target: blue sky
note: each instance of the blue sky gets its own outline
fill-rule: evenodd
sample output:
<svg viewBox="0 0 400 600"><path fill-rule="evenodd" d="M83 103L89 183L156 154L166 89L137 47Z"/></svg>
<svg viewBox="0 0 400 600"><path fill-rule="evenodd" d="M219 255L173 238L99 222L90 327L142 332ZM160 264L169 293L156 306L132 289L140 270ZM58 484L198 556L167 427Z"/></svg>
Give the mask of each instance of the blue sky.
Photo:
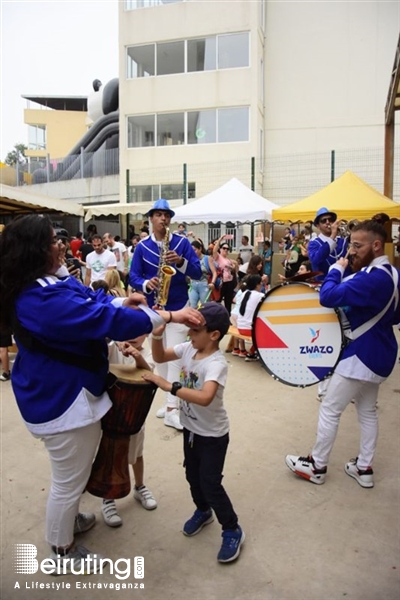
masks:
<svg viewBox="0 0 400 600"><path fill-rule="evenodd" d="M92 81L97 78L105 83L118 75L118 0L71 0L67 1L59 0L42 1L32 0L0 0L1 43L0 100L1 104L0 121L1 138L0 147L0 161L4 159L15 143L27 143L27 127L23 122L23 112L27 102L21 98L21 94L88 95L92 92Z"/></svg>

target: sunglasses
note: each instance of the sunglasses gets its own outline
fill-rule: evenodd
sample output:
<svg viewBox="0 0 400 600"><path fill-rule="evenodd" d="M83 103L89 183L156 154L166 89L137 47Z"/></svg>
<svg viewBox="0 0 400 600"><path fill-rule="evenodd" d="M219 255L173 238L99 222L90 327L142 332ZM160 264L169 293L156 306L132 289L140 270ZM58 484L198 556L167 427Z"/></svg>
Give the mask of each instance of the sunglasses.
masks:
<svg viewBox="0 0 400 600"><path fill-rule="evenodd" d="M229 250L229 247L221 247L222 250Z"/></svg>
<svg viewBox="0 0 400 600"><path fill-rule="evenodd" d="M330 222L328 223L333 223L334 221L332 217L328 217L324 218L321 218L319 221L319 223L323 223L322 224L326 223Z"/></svg>

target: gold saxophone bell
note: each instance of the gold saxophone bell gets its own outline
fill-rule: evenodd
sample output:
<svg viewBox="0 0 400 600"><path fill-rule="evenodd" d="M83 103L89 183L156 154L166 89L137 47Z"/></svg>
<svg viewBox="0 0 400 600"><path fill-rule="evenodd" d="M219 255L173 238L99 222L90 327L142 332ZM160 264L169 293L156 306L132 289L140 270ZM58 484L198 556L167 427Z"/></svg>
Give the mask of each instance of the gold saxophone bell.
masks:
<svg viewBox="0 0 400 600"><path fill-rule="evenodd" d="M159 266L157 275L159 282L155 301L157 306L161 308L164 308L168 301L169 289L170 289L171 279L176 273L175 268L170 265L166 264L166 256L169 249L169 229L167 226L163 240Z"/></svg>
<svg viewBox="0 0 400 600"><path fill-rule="evenodd" d="M170 286L171 282L171 278L176 274L176 269L169 265L165 265L160 268L161 274L161 283L158 290L157 301L157 305L163 308L167 304Z"/></svg>

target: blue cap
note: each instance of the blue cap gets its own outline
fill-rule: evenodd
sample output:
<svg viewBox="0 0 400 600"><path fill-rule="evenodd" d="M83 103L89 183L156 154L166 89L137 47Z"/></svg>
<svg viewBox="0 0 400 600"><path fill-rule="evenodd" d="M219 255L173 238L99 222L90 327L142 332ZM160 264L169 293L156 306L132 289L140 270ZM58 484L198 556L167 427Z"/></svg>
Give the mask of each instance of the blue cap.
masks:
<svg viewBox="0 0 400 600"><path fill-rule="evenodd" d="M221 304L213 301L204 303L198 310L203 315L208 330L211 331L217 330L220 332L221 338L227 333L231 324L229 314L226 308Z"/></svg>
<svg viewBox="0 0 400 600"><path fill-rule="evenodd" d="M329 211L329 209L325 207L322 207L317 211L316 216L314 222L314 226L318 226L319 221L322 216L326 215L330 215L333 219L335 221L337 220L337 216L335 212Z"/></svg>
<svg viewBox="0 0 400 600"><path fill-rule="evenodd" d="M159 210L169 212L171 219L175 214L175 212L171 210L171 209L167 200L163 199L158 199L155 203L153 207L153 208L148 211L147 216L151 217L154 211Z"/></svg>

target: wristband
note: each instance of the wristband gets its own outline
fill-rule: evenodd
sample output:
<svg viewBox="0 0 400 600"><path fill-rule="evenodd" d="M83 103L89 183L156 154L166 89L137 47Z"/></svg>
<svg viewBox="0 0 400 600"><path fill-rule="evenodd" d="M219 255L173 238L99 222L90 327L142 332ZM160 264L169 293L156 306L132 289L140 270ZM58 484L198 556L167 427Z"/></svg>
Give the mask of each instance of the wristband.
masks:
<svg viewBox="0 0 400 600"><path fill-rule="evenodd" d="M160 336L152 334L152 339L157 340L161 340L163 339L163 335L160 335Z"/></svg>
<svg viewBox="0 0 400 600"><path fill-rule="evenodd" d="M168 324L172 322L172 312L170 311L168 311L169 315L169 319L170 320L166 321L166 324Z"/></svg>

